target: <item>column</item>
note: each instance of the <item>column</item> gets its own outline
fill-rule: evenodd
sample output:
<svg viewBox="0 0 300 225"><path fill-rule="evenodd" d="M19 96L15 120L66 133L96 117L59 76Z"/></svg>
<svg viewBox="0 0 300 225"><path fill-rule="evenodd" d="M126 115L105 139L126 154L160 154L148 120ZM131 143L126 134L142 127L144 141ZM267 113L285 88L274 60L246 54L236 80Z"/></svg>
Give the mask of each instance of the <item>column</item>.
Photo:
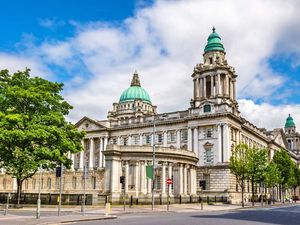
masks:
<svg viewBox="0 0 300 225"><path fill-rule="evenodd" d="M121 136L117 137L117 145L121 145L121 137L119 137Z"/></svg>
<svg viewBox="0 0 300 225"><path fill-rule="evenodd" d="M180 130L177 130L176 133L177 137L176 138L176 148L180 149L181 145L180 147L180 141L181 137Z"/></svg>
<svg viewBox="0 0 300 225"><path fill-rule="evenodd" d="M231 154L230 153L230 148L231 150L229 140L230 140L229 133L228 128L229 130L228 124L224 124L223 129L223 140L224 146L223 144L224 154L224 162L228 162Z"/></svg>
<svg viewBox="0 0 300 225"><path fill-rule="evenodd" d="M193 97L195 100L197 97L197 93L196 95L197 91L197 79L194 79L193 82L194 84Z"/></svg>
<svg viewBox="0 0 300 225"><path fill-rule="evenodd" d="M168 141L167 132L166 130L164 133L163 131L163 147L167 147L167 139Z"/></svg>
<svg viewBox="0 0 300 225"><path fill-rule="evenodd" d="M193 149L197 157L198 157L198 127L195 127L194 130L194 134L193 132L194 136L193 141L194 142L193 145L194 145Z"/></svg>
<svg viewBox="0 0 300 225"><path fill-rule="evenodd" d="M200 83L199 88L199 92L200 96L199 94L200 99L203 98L203 78L199 78Z"/></svg>
<svg viewBox="0 0 300 225"><path fill-rule="evenodd" d="M200 95L200 78L197 78L196 81L196 98L199 99Z"/></svg>
<svg viewBox="0 0 300 225"><path fill-rule="evenodd" d="M146 181L146 176L145 161L141 161L140 164L140 192L144 194L146 194L146 185L147 179Z"/></svg>
<svg viewBox="0 0 300 225"><path fill-rule="evenodd" d="M236 100L236 82L234 78L233 83L233 100Z"/></svg>
<svg viewBox="0 0 300 225"><path fill-rule="evenodd" d="M166 165L163 161L162 166L162 195L165 195L166 193Z"/></svg>
<svg viewBox="0 0 300 225"><path fill-rule="evenodd" d="M183 194L183 181L184 183L183 176L183 164L180 164L179 167L179 193L180 195Z"/></svg>
<svg viewBox="0 0 300 225"><path fill-rule="evenodd" d="M125 161L125 193L128 193L128 187L129 173L129 162L127 161Z"/></svg>
<svg viewBox="0 0 300 225"><path fill-rule="evenodd" d="M225 81L224 85L225 95L228 96L229 96L229 80L228 75L225 74Z"/></svg>
<svg viewBox="0 0 300 225"><path fill-rule="evenodd" d="M140 138L139 145L142 146L143 144L143 134L139 134L139 140Z"/></svg>
<svg viewBox="0 0 300 225"><path fill-rule="evenodd" d="M172 163L169 163L168 166L168 178L171 179L172 179ZM169 194L170 196L172 193L172 189L170 184L169 186L169 190L168 188Z"/></svg>
<svg viewBox="0 0 300 225"><path fill-rule="evenodd" d="M135 187L136 197L138 197L139 191L139 162L138 160L135 164Z"/></svg>
<svg viewBox="0 0 300 225"><path fill-rule="evenodd" d="M99 140L100 141L99 144L100 145L99 152L99 167L102 168L103 166L103 138L100 137Z"/></svg>
<svg viewBox="0 0 300 225"><path fill-rule="evenodd" d="M214 75L209 76L211 77L211 94L210 98L213 98L214 96L214 84L213 86L214 82Z"/></svg>
<svg viewBox="0 0 300 225"><path fill-rule="evenodd" d="M89 154L89 169L93 169L94 167L94 139L92 138L90 138Z"/></svg>
<svg viewBox="0 0 300 225"><path fill-rule="evenodd" d="M84 146L85 148L84 143L84 139L82 142L83 147L83 151L82 151L78 154L80 154L79 164L79 168L77 169L83 170L84 158L84 150L85 152Z"/></svg>
<svg viewBox="0 0 300 225"><path fill-rule="evenodd" d="M187 147L189 151L192 151L192 138L193 140L192 135L192 129L190 126L188 129L188 146Z"/></svg>
<svg viewBox="0 0 300 225"><path fill-rule="evenodd" d="M71 170L74 171L75 167L74 163L75 165L75 154L73 153L71 153L71 158L70 158L72 161Z"/></svg>
<svg viewBox="0 0 300 225"><path fill-rule="evenodd" d="M224 148L222 150L222 131L221 126L223 126L222 124L218 124L217 126L218 140L218 145L217 158L218 162L223 163L223 155L222 157L223 152L222 152Z"/></svg>
<svg viewBox="0 0 300 225"><path fill-rule="evenodd" d="M184 165L183 172L183 194L186 195L187 195L187 165Z"/></svg>
<svg viewBox="0 0 300 225"><path fill-rule="evenodd" d="M231 78L230 83L230 98L233 99L233 82Z"/></svg>
<svg viewBox="0 0 300 225"><path fill-rule="evenodd" d="M132 144L132 136L130 134L128 137L128 144L127 145L131 146Z"/></svg>
<svg viewBox="0 0 300 225"><path fill-rule="evenodd" d="M217 88L217 95L221 95L221 88L220 75L221 74L217 73L217 86L216 84Z"/></svg>
<svg viewBox="0 0 300 225"><path fill-rule="evenodd" d="M206 76L204 76L203 81L203 97L206 98L207 98L206 93Z"/></svg>
<svg viewBox="0 0 300 225"><path fill-rule="evenodd" d="M106 149L107 144L108 140L108 137L104 137L104 140L103 151L107 150ZM105 156L103 153L102 162L103 167L105 167Z"/></svg>

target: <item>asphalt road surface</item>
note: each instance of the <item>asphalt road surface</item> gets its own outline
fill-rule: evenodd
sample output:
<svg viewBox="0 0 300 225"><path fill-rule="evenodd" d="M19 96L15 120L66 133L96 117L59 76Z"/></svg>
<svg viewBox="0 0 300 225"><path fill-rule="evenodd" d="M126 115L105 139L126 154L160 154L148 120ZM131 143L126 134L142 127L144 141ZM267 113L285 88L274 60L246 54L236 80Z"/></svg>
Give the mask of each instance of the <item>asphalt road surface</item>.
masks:
<svg viewBox="0 0 300 225"><path fill-rule="evenodd" d="M103 225L101 224L110 225L251 225L268 225L272 224L283 225L300 225L300 206L268 208L264 208L248 209L232 211L207 212L191 213L163 213L135 214L137 215L131 214L120 216L116 219L107 221L88 221L77 223L71 223L78 225Z"/></svg>

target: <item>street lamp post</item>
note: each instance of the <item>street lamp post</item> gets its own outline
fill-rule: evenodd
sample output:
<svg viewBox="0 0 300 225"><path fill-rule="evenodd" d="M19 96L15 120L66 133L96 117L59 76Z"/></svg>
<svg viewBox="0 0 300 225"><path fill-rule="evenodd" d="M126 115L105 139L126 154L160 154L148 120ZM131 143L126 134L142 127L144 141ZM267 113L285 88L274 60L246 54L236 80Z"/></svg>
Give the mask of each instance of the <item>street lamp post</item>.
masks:
<svg viewBox="0 0 300 225"><path fill-rule="evenodd" d="M59 194L58 211L58 215L59 217L61 213L61 209L62 195L62 182L63 178L62 180L63 176L63 163L61 163L61 167L60 168L61 172L60 179Z"/></svg>
<svg viewBox="0 0 300 225"><path fill-rule="evenodd" d="M39 179L38 183L39 181L38 193L37 208L36 215L36 219L39 219L40 217L40 213L41 201L41 197L40 199L41 195L41 169L42 171L41 165L38 170L39 170Z"/></svg>
<svg viewBox="0 0 300 225"><path fill-rule="evenodd" d="M156 118L154 114L153 119L153 138L152 143L153 141L152 145L153 155L153 159L152 176L152 212L154 209L154 193L155 177L155 131L156 127L155 126Z"/></svg>

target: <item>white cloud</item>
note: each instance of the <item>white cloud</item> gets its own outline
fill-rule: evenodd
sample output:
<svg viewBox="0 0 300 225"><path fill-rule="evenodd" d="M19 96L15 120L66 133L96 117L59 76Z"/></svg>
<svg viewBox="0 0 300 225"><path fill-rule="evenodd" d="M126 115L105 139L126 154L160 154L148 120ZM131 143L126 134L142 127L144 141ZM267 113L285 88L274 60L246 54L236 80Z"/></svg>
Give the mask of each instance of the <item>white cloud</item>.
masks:
<svg viewBox="0 0 300 225"><path fill-rule="evenodd" d="M8 69L11 73L25 70L25 68L30 68L31 70L31 74L34 76L38 76L43 77L48 79L51 77L51 73L41 62L38 58L25 56L18 55L16 54L0 53L0 69Z"/></svg>
<svg viewBox="0 0 300 225"><path fill-rule="evenodd" d="M293 118L299 132L300 126L300 104L293 105L289 104L283 105L273 105L265 103L261 104L255 104L252 100L240 99L239 102L240 109L242 113L242 116L259 127L264 127L268 129L279 128L283 128L285 124L287 118L290 113Z"/></svg>
<svg viewBox="0 0 300 225"><path fill-rule="evenodd" d="M133 17L128 18L120 25L109 24L102 21L97 21L87 24L72 23L78 28L76 35L65 40L58 40L46 41L32 53L39 57L44 65L52 65L61 66L75 77L65 84L65 96L75 107L69 118L74 122L85 115L98 119L105 119L108 111L112 108L112 103L118 101L120 95L129 85L133 71L137 69L140 74L142 85L149 93L159 112L188 109L193 87L191 76L194 65L202 61L202 56L207 38L211 31L212 26L216 26L226 50L229 64L235 67L238 74L238 97L269 100L275 91L283 85L287 78L272 71L267 62L270 57L279 52L298 54L300 59L300 50L292 46L300 46L300 38L292 38L286 33L290 31L295 35L299 33L291 24L299 24L300 16L297 10L299 4L295 1L288 1L270 0L264 1L204 0L200 1L192 0L189 1L157 1L154 5L138 9ZM251 109L251 104L242 105L247 111ZM283 111L278 120L284 119L287 113ZM257 117L250 117L257 122L259 115L251 113ZM254 104L252 109L261 108ZM290 111L294 109L285 105Z"/></svg>

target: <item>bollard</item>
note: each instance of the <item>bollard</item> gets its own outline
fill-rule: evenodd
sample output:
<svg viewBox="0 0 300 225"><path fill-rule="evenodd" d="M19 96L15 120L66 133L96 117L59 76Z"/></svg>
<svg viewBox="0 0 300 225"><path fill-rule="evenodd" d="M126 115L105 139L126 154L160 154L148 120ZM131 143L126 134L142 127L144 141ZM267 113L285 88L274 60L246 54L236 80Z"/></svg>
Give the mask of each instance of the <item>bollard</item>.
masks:
<svg viewBox="0 0 300 225"><path fill-rule="evenodd" d="M207 196L207 204L209 204L209 196Z"/></svg>
<svg viewBox="0 0 300 225"><path fill-rule="evenodd" d="M105 216L107 216L111 214L111 204L110 203L106 203L105 207L106 209Z"/></svg>
<svg viewBox="0 0 300 225"><path fill-rule="evenodd" d="M130 209L132 207L133 203L133 196L131 194L130 201Z"/></svg>
<svg viewBox="0 0 300 225"><path fill-rule="evenodd" d="M203 210L203 202L201 197L200 201L201 199L201 210Z"/></svg>
<svg viewBox="0 0 300 225"><path fill-rule="evenodd" d="M190 205L192 202L192 196L190 194Z"/></svg>
<svg viewBox="0 0 300 225"><path fill-rule="evenodd" d="M180 194L179 203L182 204L182 196Z"/></svg>
<svg viewBox="0 0 300 225"><path fill-rule="evenodd" d="M217 197L215 195L215 203L217 203Z"/></svg>

